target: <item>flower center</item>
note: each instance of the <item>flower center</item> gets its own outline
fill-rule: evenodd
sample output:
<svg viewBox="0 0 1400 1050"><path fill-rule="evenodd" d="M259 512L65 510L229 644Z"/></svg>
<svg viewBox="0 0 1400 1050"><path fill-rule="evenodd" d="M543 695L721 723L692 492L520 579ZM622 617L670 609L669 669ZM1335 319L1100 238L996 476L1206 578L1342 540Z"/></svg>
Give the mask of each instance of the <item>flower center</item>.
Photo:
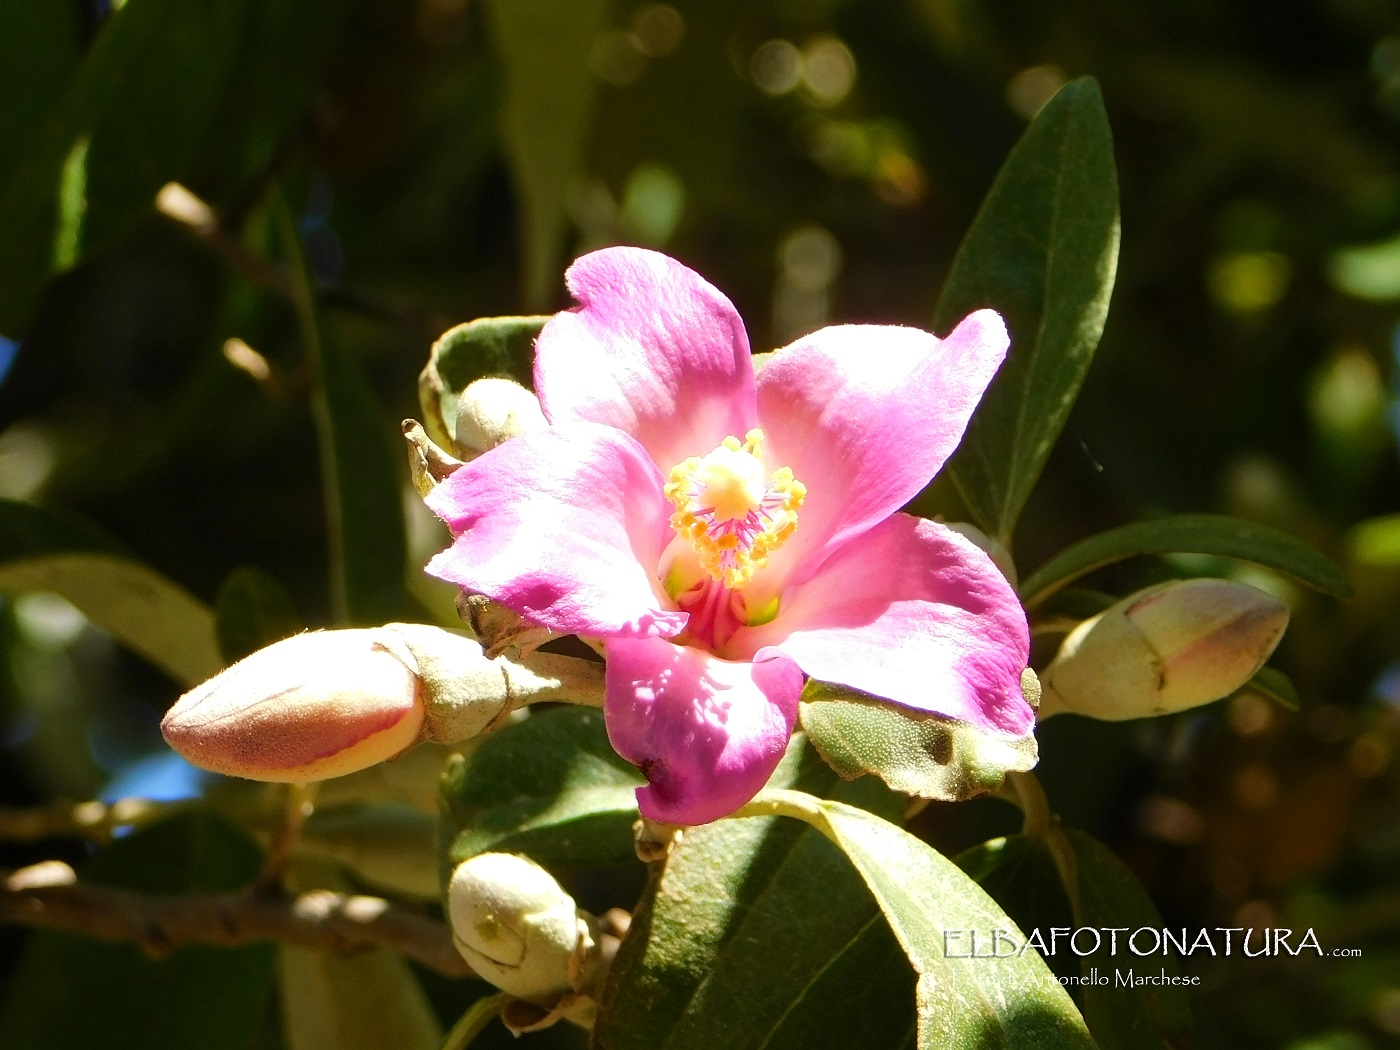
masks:
<svg viewBox="0 0 1400 1050"><path fill-rule="evenodd" d="M670 519L673 529L690 544L708 576L733 591L743 587L765 563L768 556L789 538L797 526L797 512L805 499L806 489L787 466L776 469L765 481L765 469L757 454L764 437L760 428L749 431L742 443L732 435L706 456L689 458L671 469L664 493L676 508Z"/></svg>

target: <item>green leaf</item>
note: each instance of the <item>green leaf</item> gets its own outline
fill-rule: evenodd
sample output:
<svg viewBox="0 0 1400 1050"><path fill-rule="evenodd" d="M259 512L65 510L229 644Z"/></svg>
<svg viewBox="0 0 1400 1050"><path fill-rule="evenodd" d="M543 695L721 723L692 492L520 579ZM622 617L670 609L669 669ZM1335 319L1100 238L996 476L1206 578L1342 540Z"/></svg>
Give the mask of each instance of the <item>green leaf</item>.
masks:
<svg viewBox="0 0 1400 1050"><path fill-rule="evenodd" d="M1301 709L1301 700L1296 688L1288 676L1275 668L1264 666L1258 671L1242 689L1256 691L1290 710L1297 711Z"/></svg>
<svg viewBox="0 0 1400 1050"><path fill-rule="evenodd" d="M1011 347L948 467L975 522L1009 548L1016 520L1070 412L1101 335L1115 274L1119 239L1118 192L1111 135L1098 85L1083 77L1065 86L1043 107L1005 161L958 252L935 312L935 330L946 333L971 311L989 306L1003 315L1011 333Z"/></svg>
<svg viewBox="0 0 1400 1050"><path fill-rule="evenodd" d="M403 958L382 947L345 955L285 944L278 949L284 1039L287 1050L437 1050L443 1036L440 1025L416 978Z"/></svg>
<svg viewBox="0 0 1400 1050"><path fill-rule="evenodd" d="M313 283L293 218L279 197L274 208L282 249L289 263L302 343L312 380L312 406L317 435L329 536L331 605L337 625L377 625L388 621L418 618L405 590L406 539L399 480L398 436L388 426L356 361L328 336L317 312Z"/></svg>
<svg viewBox="0 0 1400 1050"><path fill-rule="evenodd" d="M844 851L874 896L919 976L917 990L919 1024L918 1045L922 1050L1017 1046L1086 1048L1095 1046L1078 1011L1038 953L1033 950L1000 958L947 955L945 931L1013 929L1011 919L958 866L906 831L868 812L838 802L818 800L794 791L762 792L750 810L782 812L810 823Z"/></svg>
<svg viewBox="0 0 1400 1050"><path fill-rule="evenodd" d="M557 284L566 227L566 201L571 184L581 171L599 85L589 66L589 55L607 23L608 0L490 0L487 6L493 32L493 41L504 71L503 135L518 194L524 262L523 286L525 303L533 310L547 307Z"/></svg>
<svg viewBox="0 0 1400 1050"><path fill-rule="evenodd" d="M1023 582L1019 590L1028 609L1036 607L1061 588L1085 574L1118 561L1143 554L1192 553L1232 557L1248 560L1284 573L1325 594L1347 598L1352 590L1342 570L1310 545L1271 526L1220 515L1178 515L1130 524L1092 536L1062 551Z"/></svg>
<svg viewBox="0 0 1400 1050"><path fill-rule="evenodd" d="M0 142L6 147L0 153L0 187L7 185L24 158L29 146L63 96L79 65L78 5L55 4L48 0L8 0L0 6L0 98L6 101L0 108Z"/></svg>
<svg viewBox="0 0 1400 1050"><path fill-rule="evenodd" d="M602 711L576 707L563 707L536 713L487 737L465 758L450 765L443 779L445 865L449 868L472 855L489 850L524 853L546 866L627 862L635 857L631 827L638 817L634 789L645 782L635 768L616 755L608 741Z"/></svg>
<svg viewBox="0 0 1400 1050"><path fill-rule="evenodd" d="M222 655L228 663L233 663L255 651L304 629L305 625L297 613L291 595L275 576L253 567L241 567L232 571L221 584L215 603L217 638Z"/></svg>
<svg viewBox="0 0 1400 1050"><path fill-rule="evenodd" d="M913 1028L913 974L856 873L821 835L794 822L761 819L721 822L688 830L663 866L658 867L609 975L593 1044L611 1050L797 1048L898 1048ZM894 815L900 803L875 781L842 784L798 736L770 783L825 793L831 791Z"/></svg>
<svg viewBox="0 0 1400 1050"><path fill-rule="evenodd" d="M478 319L449 329L433 345L428 363L419 377L419 400L428 434L439 447L464 453L455 440L457 402L461 394L471 382L487 376L504 374L528 386L532 383L534 341L549 316L507 316Z"/></svg>
<svg viewBox="0 0 1400 1050"><path fill-rule="evenodd" d="M424 900L437 900L440 892L436 845L437 818L407 803L379 802L370 804L343 806L332 809L316 809L296 842L296 853L337 862L360 880L377 889Z"/></svg>
<svg viewBox="0 0 1400 1050"><path fill-rule="evenodd" d="M1135 966L1122 967L1111 952L1112 943L1105 935L1098 950L1080 958L1081 972L1086 976L1093 970L1109 982L1083 985L1084 1016L1102 1050L1146 1050L1153 1047L1167 1049L1194 1045L1190 1007L1184 987L1168 985L1121 986L1119 978L1128 979ZM1090 836L1073 828L1063 832L1073 851L1078 884L1071 895L1076 926L1103 929L1115 927L1163 929L1163 920L1139 880L1111 851ZM1169 978L1180 976L1175 955L1158 955L1146 960L1131 956L1141 975L1156 976L1164 969ZM1119 943L1120 954L1126 945Z"/></svg>
<svg viewBox="0 0 1400 1050"><path fill-rule="evenodd" d="M0 330L17 331L47 279L123 233L151 209L155 195L164 183L180 177L209 127L242 38L245 4L239 0L206 0L200 4L176 0L130 0L109 16L42 132L29 138L29 148L0 189L0 242L7 246L0 264Z"/></svg>
<svg viewBox="0 0 1400 1050"><path fill-rule="evenodd" d="M198 684L224 666L215 638L214 614L207 607L174 582L141 563L121 554L119 545L95 527L70 515L11 501L0 501L0 592L11 594L45 590L64 597L97 625L186 685Z"/></svg>
<svg viewBox="0 0 1400 1050"><path fill-rule="evenodd" d="M913 710L839 686L811 680L803 690L799 716L802 727L819 753L843 778L850 779L873 772L895 791L930 799L962 800L996 788L1010 770L1030 770L1039 756L1033 732L1017 738L937 715Z"/></svg>
<svg viewBox="0 0 1400 1050"><path fill-rule="evenodd" d="M71 934L42 931L31 934L0 1010L0 1044L12 1050L188 1050L247 1050L262 1020L273 981L274 949L265 943L234 949L197 945L185 946L161 961L152 960L134 945L97 942ZM247 884L258 871L259 851L235 828L209 815L182 815L121 840L80 866L80 879L153 893L228 892Z"/></svg>
<svg viewBox="0 0 1400 1050"><path fill-rule="evenodd" d="M1185 1047L1192 1045L1190 1006L1183 986L1131 985L1130 970L1137 976L1179 975L1175 957L1157 954L1145 959L1130 953L1126 939L1136 928L1163 929L1163 921L1136 877L1105 847L1081 831L1055 829L1066 855L1059 867L1047 843L1020 834L994 840L961 854L956 860L1013 917L1022 930L1037 929L1054 954L1048 960L1060 978L1075 978L1089 1030L1102 1050ZM1072 949L1064 938L1058 941L1048 932L1057 927L1068 932L1085 926L1101 931L1097 949L1089 938L1080 934ZM1108 929L1119 928L1116 956ZM1066 891L1062 869L1073 884L1073 893Z"/></svg>

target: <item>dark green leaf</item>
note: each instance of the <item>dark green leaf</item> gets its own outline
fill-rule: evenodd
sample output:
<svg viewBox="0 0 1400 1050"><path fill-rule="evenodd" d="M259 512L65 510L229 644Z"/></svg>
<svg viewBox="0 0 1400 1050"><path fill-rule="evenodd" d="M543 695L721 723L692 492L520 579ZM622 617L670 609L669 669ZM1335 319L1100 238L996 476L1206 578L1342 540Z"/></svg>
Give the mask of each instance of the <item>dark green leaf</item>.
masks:
<svg viewBox="0 0 1400 1050"><path fill-rule="evenodd" d="M989 894L1024 933L1038 928L1044 937L1049 929L1071 927L1073 923L1072 909L1050 853L1024 834L1016 834L991 840L961 853L951 859ZM1072 953L1060 952L1049 956L1046 961L1057 977L1077 977L1079 973L1078 959ZM978 944L978 950L987 950L986 944Z"/></svg>
<svg viewBox="0 0 1400 1050"><path fill-rule="evenodd" d="M7 185L37 134L62 97L79 65L78 5L41 0L8 0L0 6L0 99L5 99L0 115L0 186Z"/></svg>
<svg viewBox="0 0 1400 1050"><path fill-rule="evenodd" d="M1352 590L1343 570L1311 546L1276 528L1227 516L1202 514L1174 516L1138 522L1097 534L1061 552L1022 583L1020 590L1027 608L1037 606L1065 585L1088 573L1115 562L1142 554L1191 553L1241 558L1283 572L1325 594L1347 597Z"/></svg>
<svg viewBox="0 0 1400 1050"><path fill-rule="evenodd" d="M814 799L797 793L777 791L758 796L761 804L767 798L781 811L808 821L839 846L862 876L919 975L917 990L919 1022L918 1046L923 1050L1016 1046L1093 1048L1094 1044L1076 1008L1038 953L1032 950L1003 957L970 957L947 953L945 931L1013 930L1011 919L957 865L899 827L868 812L841 803Z"/></svg>
<svg viewBox="0 0 1400 1050"><path fill-rule="evenodd" d="M12 1050L189 1050L247 1050L264 1013L273 978L274 948L266 943L235 949L198 945L183 947L161 962L150 959L136 946L98 942L67 933L37 932L29 939L0 1013L0 1043ZM208 815L185 815L120 840L81 867L80 879L154 893L227 892L243 886L257 874L259 851L236 829Z"/></svg>
<svg viewBox="0 0 1400 1050"><path fill-rule="evenodd" d="M239 0L208 0L199 4L177 0L130 0L109 17L42 133L36 135L8 181L0 186L0 242L7 246L0 264L0 330L14 331L21 325L35 297L50 277L121 234L150 209L161 185L180 176L212 121L242 36L245 4Z"/></svg>
<svg viewBox="0 0 1400 1050"><path fill-rule="evenodd" d="M207 607L174 582L141 563L122 555L118 544L95 527L73 516L10 501L0 501L0 593L47 591L61 595L101 628L169 673L176 681L190 686L216 673L223 665L215 639L214 615Z"/></svg>
<svg viewBox="0 0 1400 1050"><path fill-rule="evenodd" d="M1184 987L1131 985L1130 970L1138 976L1178 975L1175 957L1156 955L1146 958L1130 953L1126 938L1136 928L1163 929L1162 920L1139 881L1110 851L1081 831L1057 831L1072 857L1074 893L1068 895L1048 845L1020 834L992 841L961 854L956 861L991 894L1023 930L1039 929L1042 941L1054 952L1048 961L1061 978L1084 979L1072 986L1082 998L1085 1020L1102 1050L1130 1050L1190 1046L1192 1021ZM1119 928L1116 955L1110 934L1101 932L1097 950L1089 937L1079 934L1073 948L1051 934L1052 929L1073 930L1083 927L1105 930ZM1080 957L1075 948L1089 953Z"/></svg>
<svg viewBox="0 0 1400 1050"><path fill-rule="evenodd" d="M313 284L292 216L279 199L276 214L282 249L288 259L304 351L313 382L312 405L317 432L331 556L330 582L332 607L338 625L377 625L390 620L417 619L405 591L405 533L399 481L398 435L388 426L356 361L327 334L317 311Z"/></svg>
<svg viewBox="0 0 1400 1050"><path fill-rule="evenodd" d="M1011 332L1011 350L973 418L949 469L975 521L1007 547L1020 512L1066 420L1088 368L1104 324L1116 268L1119 237L1118 193L1111 135L1098 85L1083 77L1065 86L1044 106L1006 160L957 254L935 312L935 329L944 334L971 311L989 306L1003 315Z"/></svg>
<svg viewBox="0 0 1400 1050"><path fill-rule="evenodd" d="M508 316L478 319L449 329L433 345L428 363L419 377L419 399L429 436L442 448L463 454L455 441L456 413L459 396L472 381L491 375L506 375L528 386L533 381L534 341L549 316Z"/></svg>
<svg viewBox="0 0 1400 1050"><path fill-rule="evenodd" d="M1275 668L1265 666L1260 669L1242 689L1260 693L1292 711L1301 710L1301 700L1296 688L1288 676Z"/></svg>
<svg viewBox="0 0 1400 1050"><path fill-rule="evenodd" d="M1018 738L981 729L963 722L907 708L841 687L811 680L803 691L800 712L801 725L822 757L843 777L849 779L873 772L895 791L930 799L962 800L996 788L1009 770L1030 770L1039 757L1033 732Z"/></svg>
<svg viewBox="0 0 1400 1050"><path fill-rule="evenodd" d="M1164 969L1168 978L1180 977L1175 955L1129 956L1131 963L1124 967L1112 953L1111 941L1105 934L1099 950L1080 958L1081 973L1107 979L1107 983L1087 982L1083 985L1084 1015L1102 1050L1167 1050L1194 1045L1190 1007L1184 986L1146 984L1126 987L1118 982L1137 976L1158 977ZM1072 894L1076 926L1103 929L1115 927L1163 929L1163 922L1146 891L1133 873L1107 848L1082 831L1068 829L1063 832L1073 850L1077 877L1076 893ZM1119 956L1126 954L1124 941L1119 940Z"/></svg>
<svg viewBox="0 0 1400 1050"><path fill-rule="evenodd" d="M611 972L595 1034L595 1045L606 1050L647 1050L858 1047L880 1050L901 1046L913 1027L913 975L857 875L821 835L796 823L762 818L691 828L654 877ZM899 803L873 780L843 785L798 736L770 783L836 793L894 815Z"/></svg>
<svg viewBox="0 0 1400 1050"><path fill-rule="evenodd" d="M580 174L599 83L589 67L589 56L606 23L608 0L491 0L488 6L495 46L504 70L505 95L501 127L517 190L524 261L524 301L530 309L546 308L556 287L566 225L566 202L571 183Z"/></svg>
<svg viewBox="0 0 1400 1050"><path fill-rule="evenodd" d="M525 853L546 866L624 862L634 858L632 825L638 817L634 789L645 782L636 769L616 755L608 741L602 712L573 706L538 712L487 737L465 759L450 766L443 780L446 862L449 867L472 855L490 850Z"/></svg>
<svg viewBox="0 0 1400 1050"><path fill-rule="evenodd" d="M232 571L225 579L216 598L215 608L219 646L225 660L232 663L267 645L303 630L305 625L297 613L290 594L275 576L253 567L241 567Z"/></svg>

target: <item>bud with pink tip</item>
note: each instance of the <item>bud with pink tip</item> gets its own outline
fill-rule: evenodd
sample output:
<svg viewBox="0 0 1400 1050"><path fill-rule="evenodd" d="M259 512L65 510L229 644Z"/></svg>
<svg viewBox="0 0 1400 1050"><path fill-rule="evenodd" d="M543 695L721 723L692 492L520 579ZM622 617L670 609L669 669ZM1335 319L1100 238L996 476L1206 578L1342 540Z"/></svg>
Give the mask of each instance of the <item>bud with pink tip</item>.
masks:
<svg viewBox="0 0 1400 1050"><path fill-rule="evenodd" d="M1123 720L1177 712L1222 698L1244 685L1264 664L1280 640L1289 620L1288 608L1275 597L1252 587L1215 578L1169 582L1139 591L1076 627L1065 639L1056 658L1040 676L1043 689L1039 718L1069 711L1105 720Z"/></svg>
<svg viewBox="0 0 1400 1050"><path fill-rule="evenodd" d="M165 716L161 727L168 744L193 764L220 773L263 781L306 782L341 776L390 759L424 738L450 744L496 728L515 708L547 699L601 706L603 685L602 665L580 659L549 654L487 659L476 641L456 633L422 625L392 624L378 628L311 632L287 638L250 655L180 698Z"/></svg>

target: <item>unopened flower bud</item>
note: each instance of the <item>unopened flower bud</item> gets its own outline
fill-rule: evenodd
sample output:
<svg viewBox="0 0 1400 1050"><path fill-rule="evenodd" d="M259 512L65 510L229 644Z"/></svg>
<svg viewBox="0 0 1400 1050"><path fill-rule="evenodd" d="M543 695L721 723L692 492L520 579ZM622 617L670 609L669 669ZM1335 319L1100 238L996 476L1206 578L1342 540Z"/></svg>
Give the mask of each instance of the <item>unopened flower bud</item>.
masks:
<svg viewBox="0 0 1400 1050"><path fill-rule="evenodd" d="M535 394L514 381L506 378L486 377L470 383L461 395L457 405L455 436L457 444L463 448L477 452L485 452L511 438L530 431L542 429L548 425Z"/></svg>
<svg viewBox="0 0 1400 1050"><path fill-rule="evenodd" d="M1286 606L1274 596L1242 584L1212 578L1169 582L1137 592L1075 628L1063 642L1057 657L1041 675L1043 690L1040 718L1069 711L1107 720L1122 720L1176 712L1220 699L1242 686L1262 667L1284 633L1290 615Z"/></svg>
<svg viewBox="0 0 1400 1050"><path fill-rule="evenodd" d="M593 991L601 972L602 951L596 919L580 909L549 873L529 859L511 854L483 853L460 863L453 873L448 890L447 904L454 940L459 952L479 975L512 996L551 1009L567 997Z"/></svg>
<svg viewBox="0 0 1400 1050"><path fill-rule="evenodd" d="M161 730L172 747L196 766L257 781L304 782L341 776L389 759L423 738L449 743L472 738L499 725L514 710L531 702L558 700L601 706L604 675L600 664L554 654L531 654L518 660L486 657L477 641L456 633L422 625L392 624L379 628L311 632L287 638L250 655L179 699L164 717Z"/></svg>

